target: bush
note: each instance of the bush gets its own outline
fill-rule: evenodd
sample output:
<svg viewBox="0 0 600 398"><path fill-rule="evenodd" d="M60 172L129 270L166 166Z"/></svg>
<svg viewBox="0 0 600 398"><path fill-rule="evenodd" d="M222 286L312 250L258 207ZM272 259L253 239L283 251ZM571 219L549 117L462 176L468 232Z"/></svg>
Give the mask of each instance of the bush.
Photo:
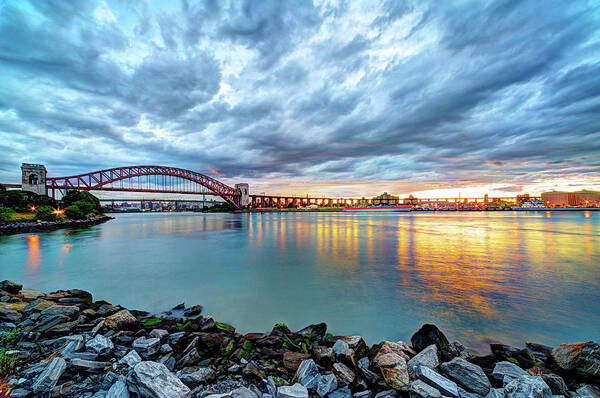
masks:
<svg viewBox="0 0 600 398"><path fill-rule="evenodd" d="M35 217L37 220L46 221L55 221L58 219L56 214L54 212L53 208L49 206L43 206L36 210Z"/></svg>
<svg viewBox="0 0 600 398"><path fill-rule="evenodd" d="M0 191L0 205L3 206L8 207L18 212L23 212L28 211L31 205L40 206L48 206L57 207L57 202L53 199L44 195L40 195L30 192L26 192L19 190L9 190L4 192Z"/></svg>
<svg viewBox="0 0 600 398"><path fill-rule="evenodd" d="M92 214L98 214L98 210L96 206L92 203L84 201L78 201L72 204L72 206L74 206L78 207L80 211L87 215Z"/></svg>
<svg viewBox="0 0 600 398"><path fill-rule="evenodd" d="M0 206L0 222L7 222L11 220L11 217L14 212L15 211L11 209L3 206Z"/></svg>
<svg viewBox="0 0 600 398"><path fill-rule="evenodd" d="M79 207L79 202L86 203L90 205L91 210L84 212L89 213L101 213L102 211L100 203L97 197L88 192L71 190L67 192L67 193L62 199L63 206L67 207L73 205L77 203Z"/></svg>
<svg viewBox="0 0 600 398"><path fill-rule="evenodd" d="M74 205L70 205L72 206L68 206L64 209L66 217L70 219L86 219L87 217L85 212L81 210L80 206Z"/></svg>

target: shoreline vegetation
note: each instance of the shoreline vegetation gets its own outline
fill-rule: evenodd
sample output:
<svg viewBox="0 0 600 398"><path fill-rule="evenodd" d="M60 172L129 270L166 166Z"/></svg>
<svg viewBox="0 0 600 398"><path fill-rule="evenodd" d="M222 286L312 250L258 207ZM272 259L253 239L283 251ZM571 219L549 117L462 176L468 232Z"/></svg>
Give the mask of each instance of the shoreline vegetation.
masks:
<svg viewBox="0 0 600 398"><path fill-rule="evenodd" d="M600 345L594 342L566 343L553 348L530 342L523 348L491 343L491 355L477 355L458 342L452 342L434 325L426 324L413 334L409 342L387 341L368 346L360 336L338 336L328 333L326 323L314 324L294 333L283 323L276 324L270 332L239 334L233 326L202 315L201 305L187 306L183 303L161 314L132 310L100 300L94 301L91 293L76 289L48 293L26 289L10 281L1 281L0 286L0 396L17 397L45 396L110 398L127 397L294 398L336 398L453 397L457 398L542 397L600 397Z"/></svg>

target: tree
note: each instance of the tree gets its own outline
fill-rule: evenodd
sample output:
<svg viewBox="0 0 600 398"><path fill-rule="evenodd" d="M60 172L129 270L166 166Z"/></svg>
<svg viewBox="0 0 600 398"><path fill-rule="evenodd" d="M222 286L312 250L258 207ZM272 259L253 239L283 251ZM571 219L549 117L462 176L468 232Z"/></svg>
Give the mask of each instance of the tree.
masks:
<svg viewBox="0 0 600 398"><path fill-rule="evenodd" d="M82 211L81 207L74 204L70 206L68 206L64 209L65 211L65 215L70 219L86 219L87 217L86 212Z"/></svg>
<svg viewBox="0 0 600 398"><path fill-rule="evenodd" d="M36 220L47 221L55 221L57 220L57 216L54 212L53 208L49 206L42 206L36 211L35 216Z"/></svg>
<svg viewBox="0 0 600 398"><path fill-rule="evenodd" d="M9 222L11 219L11 217L14 212L12 209L2 206L0 206L0 222Z"/></svg>
<svg viewBox="0 0 600 398"><path fill-rule="evenodd" d="M88 192L82 191L70 190L62 199L63 206L66 207L70 206L78 202L83 202L91 204L94 209L85 213L101 213L102 209L99 201L97 197Z"/></svg>

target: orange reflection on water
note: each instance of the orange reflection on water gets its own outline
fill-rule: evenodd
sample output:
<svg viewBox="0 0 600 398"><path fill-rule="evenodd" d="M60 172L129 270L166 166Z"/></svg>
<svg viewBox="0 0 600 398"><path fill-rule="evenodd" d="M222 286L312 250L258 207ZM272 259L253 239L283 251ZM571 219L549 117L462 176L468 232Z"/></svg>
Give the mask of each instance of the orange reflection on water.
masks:
<svg viewBox="0 0 600 398"><path fill-rule="evenodd" d="M37 273L37 270L41 263L40 245L39 240L39 235L27 235L26 237L28 249L27 262L28 267L27 268L27 273Z"/></svg>

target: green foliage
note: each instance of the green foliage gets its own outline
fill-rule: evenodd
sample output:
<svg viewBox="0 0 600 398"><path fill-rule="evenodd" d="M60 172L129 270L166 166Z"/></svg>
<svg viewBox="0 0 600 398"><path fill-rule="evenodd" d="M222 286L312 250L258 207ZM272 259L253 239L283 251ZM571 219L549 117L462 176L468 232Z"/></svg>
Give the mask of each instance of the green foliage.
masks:
<svg viewBox="0 0 600 398"><path fill-rule="evenodd" d="M11 220L11 217L14 212L11 208L0 206L0 222L7 222Z"/></svg>
<svg viewBox="0 0 600 398"><path fill-rule="evenodd" d="M15 328L7 335L1 338L0 339L0 380L7 376L15 373L16 363L16 358L7 354L10 349L10 347L16 340L18 336L19 329Z"/></svg>
<svg viewBox="0 0 600 398"><path fill-rule="evenodd" d="M100 203L97 197L88 192L71 190L62 198L62 202L63 206L67 207L75 204L78 208L86 214L94 213L93 214L101 213L102 211Z"/></svg>
<svg viewBox="0 0 600 398"><path fill-rule="evenodd" d="M72 206L68 206L64 209L66 217L70 219L86 219L87 217L85 212L81 210L80 206L74 205L70 205Z"/></svg>
<svg viewBox="0 0 600 398"><path fill-rule="evenodd" d="M520 366L518 360L512 357L508 357L507 360L508 361L518 366Z"/></svg>
<svg viewBox="0 0 600 398"><path fill-rule="evenodd" d="M288 327L285 323L278 323L276 324L275 324L272 330L272 332L279 331L277 332L286 333L288 334L292 332L290 330Z"/></svg>
<svg viewBox="0 0 600 398"><path fill-rule="evenodd" d="M5 186L1 184L0 185L0 194L5 193L7 191Z"/></svg>
<svg viewBox="0 0 600 398"><path fill-rule="evenodd" d="M159 317L157 318L152 318L142 321L142 325L145 326L152 326L157 325L163 322L164 320L165 319Z"/></svg>
<svg viewBox="0 0 600 398"><path fill-rule="evenodd" d="M233 333L235 332L235 328L233 326L220 322L216 322L215 325L216 328L222 331L229 333Z"/></svg>
<svg viewBox="0 0 600 398"><path fill-rule="evenodd" d="M4 191L0 191L0 206L8 207L18 212L24 212L29 211L30 206L48 206L57 207L57 202L53 199L44 195L38 195L34 193L17 190L8 190Z"/></svg>
<svg viewBox="0 0 600 398"><path fill-rule="evenodd" d="M191 321L189 321L184 324L181 324L177 323L177 326L180 331L184 331L187 328L193 325Z"/></svg>
<svg viewBox="0 0 600 398"><path fill-rule="evenodd" d="M36 220L47 221L56 221L57 219L57 215L53 213L53 208L49 206L43 206L36 210L35 216Z"/></svg>

